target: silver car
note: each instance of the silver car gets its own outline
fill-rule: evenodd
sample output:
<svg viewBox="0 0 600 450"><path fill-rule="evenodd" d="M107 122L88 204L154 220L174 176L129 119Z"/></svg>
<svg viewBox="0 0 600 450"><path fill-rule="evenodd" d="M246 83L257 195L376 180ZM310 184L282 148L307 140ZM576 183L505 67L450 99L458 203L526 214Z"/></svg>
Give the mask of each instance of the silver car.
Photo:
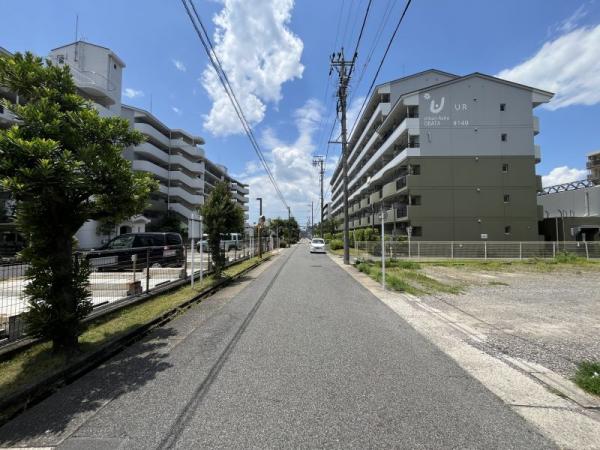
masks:
<svg viewBox="0 0 600 450"><path fill-rule="evenodd" d="M321 238L313 238L310 244L310 253L325 253L325 241Z"/></svg>

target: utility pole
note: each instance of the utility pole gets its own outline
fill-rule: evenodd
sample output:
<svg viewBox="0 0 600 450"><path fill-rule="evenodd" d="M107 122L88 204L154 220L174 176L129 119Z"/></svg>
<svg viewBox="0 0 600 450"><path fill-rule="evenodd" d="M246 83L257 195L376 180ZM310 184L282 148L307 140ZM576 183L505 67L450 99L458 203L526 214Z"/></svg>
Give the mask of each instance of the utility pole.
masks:
<svg viewBox="0 0 600 450"><path fill-rule="evenodd" d="M323 237L323 211L324 205L323 186L324 170L325 172L324 165L325 159L322 155L317 155L313 157L312 165L319 168L320 182L320 209L321 213L320 214L320 236Z"/></svg>
<svg viewBox="0 0 600 450"><path fill-rule="evenodd" d="M311 233L311 239L312 237L314 225L314 201L311 201L311 204L308 205L311 207L311 216L308 218L307 219L308 226L307 227L307 233L309 228Z"/></svg>
<svg viewBox="0 0 600 450"><path fill-rule="evenodd" d="M261 244L262 238L262 198L256 198L257 201L259 201L259 216L257 228L258 238L258 243L259 257L262 258L262 242Z"/></svg>
<svg viewBox="0 0 600 450"><path fill-rule="evenodd" d="M290 226L291 218L291 211L289 206L287 207L288 211L288 247L292 246L291 245L291 224Z"/></svg>
<svg viewBox="0 0 600 450"><path fill-rule="evenodd" d="M341 130L343 190L344 231L343 229L344 252L343 261L346 265L350 264L349 249L349 227L348 204L348 160L347 137L346 111L347 107L347 91L351 73L356 59L356 53L352 60L345 60L343 48L340 52L332 54L330 72L334 69L338 72L339 80L338 93L337 91L338 101L337 109L340 116Z"/></svg>

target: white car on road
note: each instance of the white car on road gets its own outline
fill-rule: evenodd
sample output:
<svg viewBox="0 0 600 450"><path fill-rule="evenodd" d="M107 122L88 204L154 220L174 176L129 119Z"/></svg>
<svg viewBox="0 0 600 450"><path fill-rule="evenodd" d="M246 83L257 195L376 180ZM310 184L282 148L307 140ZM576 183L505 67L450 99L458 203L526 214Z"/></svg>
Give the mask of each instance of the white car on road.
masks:
<svg viewBox="0 0 600 450"><path fill-rule="evenodd" d="M321 238L313 238L310 244L310 253L325 253L325 241Z"/></svg>

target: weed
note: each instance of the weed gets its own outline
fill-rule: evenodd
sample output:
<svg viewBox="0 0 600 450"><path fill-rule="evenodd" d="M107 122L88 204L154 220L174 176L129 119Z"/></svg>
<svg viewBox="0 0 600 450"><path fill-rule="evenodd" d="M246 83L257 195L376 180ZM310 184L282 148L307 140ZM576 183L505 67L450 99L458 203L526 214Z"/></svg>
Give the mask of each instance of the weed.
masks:
<svg viewBox="0 0 600 450"><path fill-rule="evenodd" d="M596 395L600 395L600 362L582 362L578 365L578 369L575 375L574 380L577 385L586 391Z"/></svg>

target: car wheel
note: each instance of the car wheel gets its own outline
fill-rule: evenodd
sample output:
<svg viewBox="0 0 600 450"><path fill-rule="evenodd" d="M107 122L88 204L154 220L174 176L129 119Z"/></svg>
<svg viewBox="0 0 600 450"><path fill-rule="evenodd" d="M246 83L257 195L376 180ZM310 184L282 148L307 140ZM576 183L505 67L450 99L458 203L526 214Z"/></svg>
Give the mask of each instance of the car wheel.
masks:
<svg viewBox="0 0 600 450"><path fill-rule="evenodd" d="M154 268L160 268L162 267L160 263L153 263L151 267Z"/></svg>

